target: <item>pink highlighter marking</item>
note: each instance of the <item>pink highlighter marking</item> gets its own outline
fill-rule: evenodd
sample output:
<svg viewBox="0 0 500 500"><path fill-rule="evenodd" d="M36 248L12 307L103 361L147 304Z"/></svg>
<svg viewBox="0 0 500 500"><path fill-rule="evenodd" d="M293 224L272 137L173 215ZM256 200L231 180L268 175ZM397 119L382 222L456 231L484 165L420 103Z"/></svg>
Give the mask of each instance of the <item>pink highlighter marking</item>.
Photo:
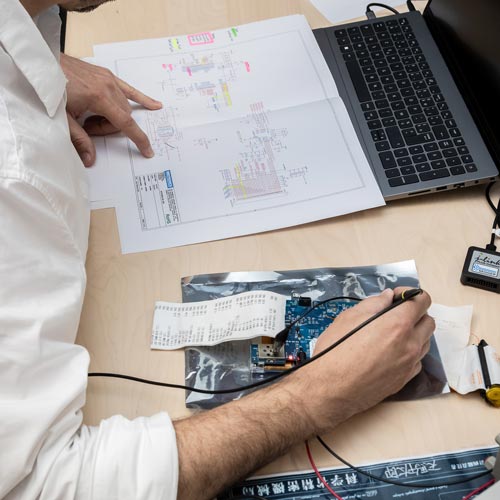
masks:
<svg viewBox="0 0 500 500"><path fill-rule="evenodd" d="M166 69L167 67L167 65L166 64L162 64L163 69Z"/></svg>
<svg viewBox="0 0 500 500"><path fill-rule="evenodd" d="M170 71L173 71L173 65L171 64L169 64L168 67Z"/></svg>
<svg viewBox="0 0 500 500"><path fill-rule="evenodd" d="M245 61L245 65L247 72L250 72L250 65L248 61Z"/></svg>
<svg viewBox="0 0 500 500"><path fill-rule="evenodd" d="M187 67L187 72L190 77L192 76L192 72L190 67Z"/></svg>

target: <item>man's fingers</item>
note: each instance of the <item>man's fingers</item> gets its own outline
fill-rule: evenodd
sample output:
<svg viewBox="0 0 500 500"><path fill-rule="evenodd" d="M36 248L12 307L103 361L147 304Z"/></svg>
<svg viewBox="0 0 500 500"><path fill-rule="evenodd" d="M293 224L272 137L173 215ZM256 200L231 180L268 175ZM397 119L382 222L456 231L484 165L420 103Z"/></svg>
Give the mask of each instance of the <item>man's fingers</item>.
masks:
<svg viewBox="0 0 500 500"><path fill-rule="evenodd" d="M394 296L394 292L390 289L385 289L381 294L374 296L369 297L360 302L356 307L356 312L364 315L367 317L371 316L374 314L387 307L392 303Z"/></svg>
<svg viewBox="0 0 500 500"><path fill-rule="evenodd" d="M89 167L94 164L96 155L95 147L91 139L86 132L70 114L67 114L71 140L83 163L85 167Z"/></svg>
<svg viewBox="0 0 500 500"><path fill-rule="evenodd" d="M414 338L422 347L422 351L424 355L428 350L430 343L430 339L435 329L435 323L432 317L426 314L425 314L414 327Z"/></svg>
<svg viewBox="0 0 500 500"><path fill-rule="evenodd" d="M151 110L157 110L162 108L162 103L144 94L121 79L117 78L118 85L126 97L131 100Z"/></svg>
<svg viewBox="0 0 500 500"><path fill-rule="evenodd" d="M112 102L107 102L105 108L110 110L110 112L106 114L106 118L117 128L123 132L131 141L135 143L142 155L148 158L151 158L155 155L147 136L137 124L129 112L117 107L114 107Z"/></svg>
<svg viewBox="0 0 500 500"><path fill-rule="evenodd" d="M119 132L120 130L111 123L110 123L108 119L102 116L95 115L88 118L85 122L83 126L84 130L90 135L100 136L112 134Z"/></svg>
<svg viewBox="0 0 500 500"><path fill-rule="evenodd" d="M427 312L432 302L431 298L427 292L423 291L420 295L413 297L397 307L396 311L401 314L410 319L413 324L416 324ZM399 295L410 288L406 287L399 287L394 290L395 295Z"/></svg>

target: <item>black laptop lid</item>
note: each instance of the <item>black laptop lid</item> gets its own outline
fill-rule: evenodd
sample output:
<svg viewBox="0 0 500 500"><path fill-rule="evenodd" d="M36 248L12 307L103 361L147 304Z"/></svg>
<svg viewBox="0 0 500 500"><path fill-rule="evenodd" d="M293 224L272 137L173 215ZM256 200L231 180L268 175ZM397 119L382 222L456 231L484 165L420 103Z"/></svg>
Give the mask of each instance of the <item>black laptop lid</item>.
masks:
<svg viewBox="0 0 500 500"><path fill-rule="evenodd" d="M500 166L500 0L431 0L425 9L424 16L443 55L455 79L483 137L497 165Z"/></svg>

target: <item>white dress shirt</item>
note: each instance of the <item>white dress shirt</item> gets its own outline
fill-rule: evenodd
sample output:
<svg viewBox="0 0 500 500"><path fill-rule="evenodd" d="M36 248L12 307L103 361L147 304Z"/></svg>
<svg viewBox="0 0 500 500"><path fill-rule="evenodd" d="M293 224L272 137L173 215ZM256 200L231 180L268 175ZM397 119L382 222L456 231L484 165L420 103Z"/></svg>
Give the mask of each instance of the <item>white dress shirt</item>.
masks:
<svg viewBox="0 0 500 500"><path fill-rule="evenodd" d="M84 295L86 278L84 266L88 239L89 209L84 168L70 141L65 109L65 78L58 63L59 32L60 27L57 9L46 11L33 22L18 0L0 0L0 499L95 499L174 500L177 494L178 462L175 435L171 421L165 413L132 421L116 415L95 427L82 426L81 409L85 402L89 356L84 348L74 344Z"/></svg>

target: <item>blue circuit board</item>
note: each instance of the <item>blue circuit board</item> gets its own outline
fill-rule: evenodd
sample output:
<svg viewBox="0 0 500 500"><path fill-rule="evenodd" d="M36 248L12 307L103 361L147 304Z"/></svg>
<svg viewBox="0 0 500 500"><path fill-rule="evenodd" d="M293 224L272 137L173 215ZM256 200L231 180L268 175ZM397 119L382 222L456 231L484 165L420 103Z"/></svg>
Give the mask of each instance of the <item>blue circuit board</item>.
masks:
<svg viewBox="0 0 500 500"><path fill-rule="evenodd" d="M268 373L274 373L288 369L311 357L314 346L316 340L341 312L355 305L356 301L332 301L318 306L292 327L285 343L279 353L273 351L273 340L264 338L257 343L250 344L250 363L251 371L254 376L261 376ZM285 320L286 327L291 324L311 309L316 303L307 298L294 298L286 301Z"/></svg>

